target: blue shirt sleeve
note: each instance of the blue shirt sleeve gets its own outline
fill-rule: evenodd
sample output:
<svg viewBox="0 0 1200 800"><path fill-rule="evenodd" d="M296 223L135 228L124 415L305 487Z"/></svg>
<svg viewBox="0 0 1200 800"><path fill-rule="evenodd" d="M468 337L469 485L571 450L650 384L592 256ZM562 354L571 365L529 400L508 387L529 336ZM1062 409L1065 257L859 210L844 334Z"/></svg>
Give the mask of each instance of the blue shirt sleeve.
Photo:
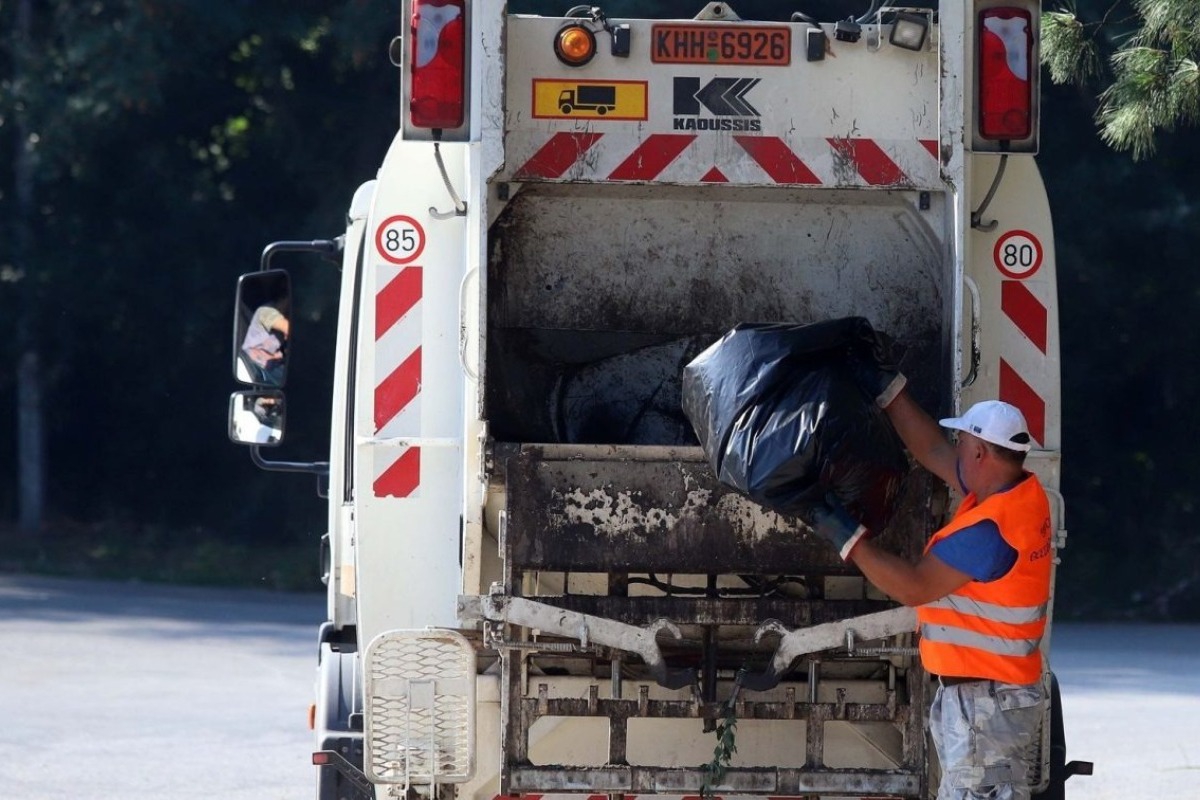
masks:
<svg viewBox="0 0 1200 800"><path fill-rule="evenodd" d="M990 520L983 520L958 531L936 543L930 551L945 563L981 582L990 582L1004 576L1016 563L1018 552L1002 538L997 524Z"/></svg>

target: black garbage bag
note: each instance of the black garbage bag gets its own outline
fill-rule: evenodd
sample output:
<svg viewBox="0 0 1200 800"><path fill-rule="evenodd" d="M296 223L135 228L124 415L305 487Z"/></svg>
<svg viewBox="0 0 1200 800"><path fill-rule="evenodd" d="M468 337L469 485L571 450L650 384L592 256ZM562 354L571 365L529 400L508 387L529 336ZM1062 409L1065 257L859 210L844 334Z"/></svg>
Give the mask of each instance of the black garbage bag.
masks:
<svg viewBox="0 0 1200 800"><path fill-rule="evenodd" d="M736 327L684 367L682 401L685 412L720 482L781 513L807 515L812 505L831 491L868 529L881 530L893 516L908 463L902 444L872 397L867 397L854 379L855 371L873 363L895 365L895 345L888 336L875 331L864 317L851 317L808 325L746 323Z"/></svg>
<svg viewBox="0 0 1200 800"><path fill-rule="evenodd" d="M554 391L554 418L557 441L573 443L611 443L649 445L696 445L693 432L681 406L682 369L713 341L713 335L684 337L562 369Z"/></svg>

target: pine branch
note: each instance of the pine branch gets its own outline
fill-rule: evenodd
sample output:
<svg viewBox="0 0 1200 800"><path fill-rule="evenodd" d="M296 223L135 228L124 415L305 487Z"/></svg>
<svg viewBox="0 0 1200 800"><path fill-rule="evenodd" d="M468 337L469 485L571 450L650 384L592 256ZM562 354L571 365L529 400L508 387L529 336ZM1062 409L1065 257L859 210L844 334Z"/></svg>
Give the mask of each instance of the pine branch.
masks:
<svg viewBox="0 0 1200 800"><path fill-rule="evenodd" d="M1100 74L1101 61L1096 40L1085 31L1085 26L1073 12L1048 12L1042 16L1041 31L1042 62L1049 68L1051 78L1055 83L1082 86Z"/></svg>

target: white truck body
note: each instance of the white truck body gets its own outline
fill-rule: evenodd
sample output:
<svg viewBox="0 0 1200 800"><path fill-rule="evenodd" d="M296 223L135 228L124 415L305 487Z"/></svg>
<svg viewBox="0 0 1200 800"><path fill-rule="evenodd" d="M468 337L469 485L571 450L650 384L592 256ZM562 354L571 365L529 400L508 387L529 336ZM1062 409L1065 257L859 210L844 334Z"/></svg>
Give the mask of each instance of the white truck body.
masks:
<svg viewBox="0 0 1200 800"><path fill-rule="evenodd" d="M1032 154L1037 132L1003 152L976 131L978 15L989 7L1025 9L1031 16L1035 79L1037 3L961 0L909 13L928 24L928 39L915 51L889 43L896 11L884 8L861 24L861 40L840 41L833 23L740 21L726 3L709 4L694 21L507 16L501 2L424 3L465 27L464 124L435 133L411 124L411 69L420 35L404 40L401 127L377 175L354 196L345 237L329 472L329 621L323 630L316 723L322 759L320 797L343 797L369 780L377 797L438 792L485 800L501 794L696 795L714 754L713 724L734 710L737 750L715 792L730 795L920 797L935 790L924 724L929 680L914 654L913 615L878 593L799 520L772 513L716 484L699 448L679 436L673 420L605 416L604 399L629 397L649 408L657 387L670 391L689 348L745 321L809 322L862 315L910 349L903 366L919 399L931 413L953 413L981 399L1001 398L1023 409L1036 441L1028 463L1054 499L1055 547L1061 546L1059 345L1053 235L1047 198ZM915 557L958 499L917 468L908 478L898 519L878 536L896 551ZM562 63L551 43L571 22L593 29L600 47L583 67ZM1049 730L1038 743L1036 789L1049 783ZM562 103L594 85L610 103L598 109ZM627 36L629 55L612 55L609 40ZM739 668L766 679L744 683Z"/></svg>

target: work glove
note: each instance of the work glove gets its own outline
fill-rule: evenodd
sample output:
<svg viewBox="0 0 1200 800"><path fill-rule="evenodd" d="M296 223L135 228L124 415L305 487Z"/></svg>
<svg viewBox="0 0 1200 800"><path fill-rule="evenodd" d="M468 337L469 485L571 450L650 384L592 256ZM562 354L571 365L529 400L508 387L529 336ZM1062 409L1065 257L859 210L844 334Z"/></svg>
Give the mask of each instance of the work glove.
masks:
<svg viewBox="0 0 1200 800"><path fill-rule="evenodd" d="M860 380L860 385L867 394L872 397L877 406L882 409L887 407L906 386L907 378L900 372L894 372L876 368Z"/></svg>
<svg viewBox="0 0 1200 800"><path fill-rule="evenodd" d="M868 533L868 529L852 517L833 493L828 493L823 501L813 505L812 526L814 531L833 545L843 560L848 562L854 548Z"/></svg>
<svg viewBox="0 0 1200 800"><path fill-rule="evenodd" d="M899 364L903 356L904 348L885 334L872 330L864 337L863 346L851 363L851 369L856 383L867 396L872 398L878 407L886 408L905 387L908 379L899 371Z"/></svg>

